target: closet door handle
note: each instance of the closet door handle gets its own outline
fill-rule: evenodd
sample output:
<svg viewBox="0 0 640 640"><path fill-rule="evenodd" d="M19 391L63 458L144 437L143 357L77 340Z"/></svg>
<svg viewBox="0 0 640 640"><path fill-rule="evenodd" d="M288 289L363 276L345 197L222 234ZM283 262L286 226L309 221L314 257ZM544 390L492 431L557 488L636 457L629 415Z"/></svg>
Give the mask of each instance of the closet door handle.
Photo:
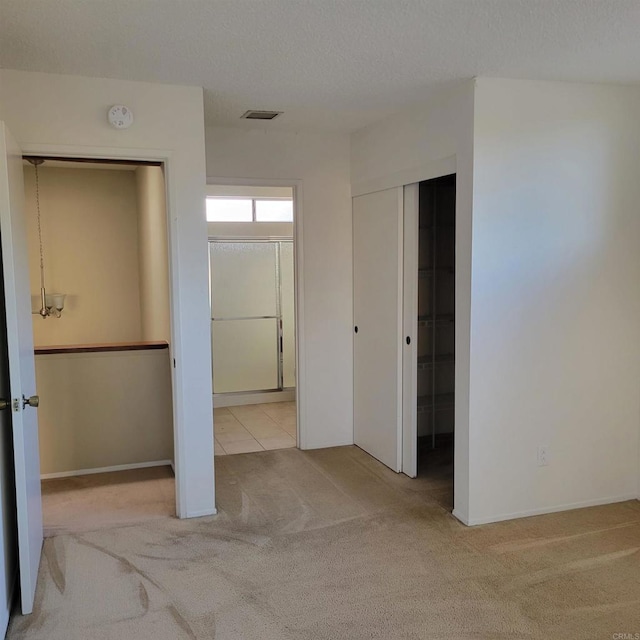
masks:
<svg viewBox="0 0 640 640"><path fill-rule="evenodd" d="M406 344L410 346L411 340L410 336L407 336L406 339Z"/></svg>
<svg viewBox="0 0 640 640"><path fill-rule="evenodd" d="M354 329L354 331L357 335L358 331L358 326L355 326Z"/></svg>

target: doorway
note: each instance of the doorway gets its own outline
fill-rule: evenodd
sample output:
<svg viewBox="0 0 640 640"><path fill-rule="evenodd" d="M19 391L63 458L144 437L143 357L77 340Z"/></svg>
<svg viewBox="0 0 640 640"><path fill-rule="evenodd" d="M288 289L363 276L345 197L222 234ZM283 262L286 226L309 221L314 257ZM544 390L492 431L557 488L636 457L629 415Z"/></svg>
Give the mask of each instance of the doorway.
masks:
<svg viewBox="0 0 640 640"><path fill-rule="evenodd" d="M417 416L417 476L428 484L431 492L446 509L453 510L453 479L455 404L455 234L456 175L449 175L419 183L418 266L417 372L417 397L415 401Z"/></svg>
<svg viewBox="0 0 640 640"><path fill-rule="evenodd" d="M170 354L169 277L164 173L162 163L31 157L24 159L27 231L32 293L32 311L37 383L40 397L39 430L44 530L46 535L126 524L175 514L175 484L172 471L173 457L172 369Z"/></svg>
<svg viewBox="0 0 640 640"><path fill-rule="evenodd" d="M215 444L216 455L220 456L296 447L297 443L295 270L294 223L294 188L285 186L227 185L210 185L207 190L207 217L209 237L213 391Z"/></svg>

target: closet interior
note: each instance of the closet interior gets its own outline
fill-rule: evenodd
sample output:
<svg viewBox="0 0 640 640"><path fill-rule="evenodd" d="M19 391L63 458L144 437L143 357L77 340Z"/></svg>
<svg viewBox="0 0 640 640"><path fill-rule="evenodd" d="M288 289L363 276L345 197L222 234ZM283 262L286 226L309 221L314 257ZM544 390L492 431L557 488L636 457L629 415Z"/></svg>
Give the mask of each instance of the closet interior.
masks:
<svg viewBox="0 0 640 640"><path fill-rule="evenodd" d="M452 482L453 474L454 404L455 374L455 213L456 179L455 174L419 183L419 237L417 401L418 463L418 475L437 475Z"/></svg>

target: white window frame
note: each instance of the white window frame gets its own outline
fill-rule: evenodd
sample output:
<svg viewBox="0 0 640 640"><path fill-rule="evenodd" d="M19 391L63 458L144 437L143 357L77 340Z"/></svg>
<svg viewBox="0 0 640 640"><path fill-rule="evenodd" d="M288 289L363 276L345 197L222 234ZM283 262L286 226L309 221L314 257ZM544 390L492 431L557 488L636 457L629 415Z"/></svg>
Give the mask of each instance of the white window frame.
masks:
<svg viewBox="0 0 640 640"><path fill-rule="evenodd" d="M254 197L250 196L215 196L207 195L205 200L251 200L252 206L252 220L248 221L222 220L209 220L207 217L207 222L215 224L220 223L225 224L229 223L246 224L254 223L267 224L289 224L293 223L293 210L294 206L292 197L281 197L259 196ZM256 201L284 201L292 203L292 215L290 220L274 221L269 221L257 220L256 215Z"/></svg>

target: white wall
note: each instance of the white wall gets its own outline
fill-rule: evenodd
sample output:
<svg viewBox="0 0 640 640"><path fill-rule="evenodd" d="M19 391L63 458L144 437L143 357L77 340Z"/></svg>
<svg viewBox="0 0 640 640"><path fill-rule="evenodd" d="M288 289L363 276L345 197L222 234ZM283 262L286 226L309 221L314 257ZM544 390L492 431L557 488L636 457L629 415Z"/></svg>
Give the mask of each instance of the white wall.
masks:
<svg viewBox="0 0 640 640"><path fill-rule="evenodd" d="M638 496L640 335L640 88L482 79L477 81L474 150L473 266L471 345L471 402L470 406L471 492L469 519L472 523ZM537 447L550 446L550 465L537 467Z"/></svg>
<svg viewBox="0 0 640 640"><path fill-rule="evenodd" d="M206 195L214 197L234 197L257 198L263 197L268 198L291 198L293 194L292 187L287 187L256 185L212 185L210 184L206 186Z"/></svg>
<svg viewBox="0 0 640 640"><path fill-rule="evenodd" d="M444 88L429 101L420 107L400 113L355 132L351 137L351 178L354 196L386 188L405 185L454 172L462 157L470 156L474 81L469 81Z"/></svg>
<svg viewBox="0 0 640 640"><path fill-rule="evenodd" d="M347 136L332 134L300 134L287 132L225 128L206 128L207 176L218 178L272 180L302 180L303 247L304 257L303 285L304 293L304 326L300 328L305 365L304 388L300 388L305 429L301 434L301 445L304 449L351 444L353 439L352 324L352 260L349 161L349 140Z"/></svg>
<svg viewBox="0 0 640 640"><path fill-rule="evenodd" d="M252 223L248 222L234 223L208 222L208 238L291 238L293 235L293 223L275 223L260 222Z"/></svg>
<svg viewBox="0 0 640 640"><path fill-rule="evenodd" d="M41 221L45 266L45 281L47 292L67 293L63 315L60 319L33 316L34 342L36 346L140 341L140 292L139 287L137 213L135 172L131 171L49 167L46 163L39 167ZM33 312L40 308L40 289L39 250L34 167L24 166L29 260Z"/></svg>
<svg viewBox="0 0 640 640"><path fill-rule="evenodd" d="M472 158L473 138L473 101L474 83L470 81L444 90L425 105L369 126L353 134L351 140L351 175L354 195L407 184L451 173L457 173L456 226L456 366L455 403L456 425L454 513L465 521L469 510L469 359L471 267L471 215L473 172Z"/></svg>
<svg viewBox="0 0 640 640"><path fill-rule="evenodd" d="M162 168L157 166L140 166L136 171L138 218L137 223L140 293L141 339L145 341L163 341L170 342L170 304L166 201L166 187Z"/></svg>
<svg viewBox="0 0 640 640"><path fill-rule="evenodd" d="M208 319L207 236L204 208L205 161L204 156L203 98L201 88L2 70L0 74L0 112L20 144L27 152L96 157L137 157L168 158L166 175L169 195L172 309L172 356L176 360L174 397L178 509L179 516L193 516L211 513L214 509L212 409L209 323ZM107 109L114 103L124 103L134 110L135 122L131 129L118 131L109 127L106 120Z"/></svg>

